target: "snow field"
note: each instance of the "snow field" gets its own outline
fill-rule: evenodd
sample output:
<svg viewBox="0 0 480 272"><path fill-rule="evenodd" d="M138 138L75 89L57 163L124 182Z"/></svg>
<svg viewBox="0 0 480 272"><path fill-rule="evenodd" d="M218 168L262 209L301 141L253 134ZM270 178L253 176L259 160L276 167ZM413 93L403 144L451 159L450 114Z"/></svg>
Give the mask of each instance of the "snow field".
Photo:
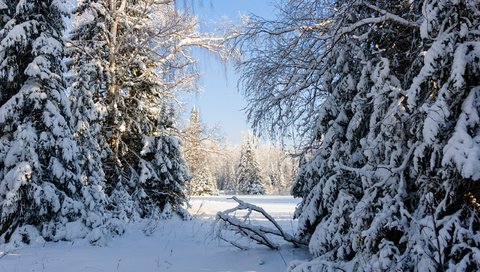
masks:
<svg viewBox="0 0 480 272"><path fill-rule="evenodd" d="M113 238L109 241L108 246L102 247L91 246L84 240L69 242L35 244L8 252L2 252L0 259L0 272L7 271L42 271L61 272L65 271L82 272L115 271L123 272L136 271L151 271L200 272L204 271L229 272L270 272L285 271L286 265L292 260L308 258L308 253L306 249L298 249L286 244L278 251L273 251L261 246L252 244L250 250L242 251L213 237L212 230L212 225L216 212L233 207L237 204L226 196L211 196L207 197L192 197L190 212L196 217L188 222L176 218L169 220L154 222L143 222L131 225L125 235ZM290 233L296 225L290 219L297 201L290 197L284 196L240 196L239 198L256 205L264 207ZM146 228L154 228L153 234L146 236L142 230ZM260 220L255 222L261 224L267 223Z"/></svg>
<svg viewBox="0 0 480 272"><path fill-rule="evenodd" d="M298 202L290 196L257 195L256 195L242 195L236 197L247 202L261 207L270 214L277 220L286 220L293 224L295 222L289 219L293 218L294 209ZM194 216L204 218L215 217L216 213L221 210L222 211L234 207L238 204L231 199L231 196L221 195L217 196L206 196L192 197L190 201L191 206L190 211ZM258 220L263 220L254 213L252 217Z"/></svg>

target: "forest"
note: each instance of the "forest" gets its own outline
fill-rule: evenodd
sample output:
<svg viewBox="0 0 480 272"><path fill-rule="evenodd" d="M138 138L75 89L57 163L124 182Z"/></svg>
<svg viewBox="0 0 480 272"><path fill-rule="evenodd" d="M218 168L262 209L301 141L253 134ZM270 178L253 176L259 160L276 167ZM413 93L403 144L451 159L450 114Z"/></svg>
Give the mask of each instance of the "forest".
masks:
<svg viewBox="0 0 480 272"><path fill-rule="evenodd" d="M274 19L248 14L239 25L226 23L215 31L203 31L191 0L0 0L0 271L93 271L94 264L106 271L133 271L135 267L149 271L201 271L199 267L179 267L175 254L183 247L193 246L183 257L199 259L202 249L193 247L207 236L219 241L207 246L225 260L215 260L219 266L204 271L229 271L243 265L240 271L278 271L301 272L340 271L480 271L480 25L480 0L403 0L385 1L363 0L278 0L273 2ZM239 76L238 89L247 102L245 113L252 129L238 146L227 144L216 132L201 121L201 110L193 107L186 122L182 122L181 93L196 92L201 74L194 50L202 50L212 58L234 63ZM143 254L164 246L166 251L150 260L152 266L138 266L119 256L137 240L148 244ZM68 247L82 250L78 257L93 267L72 267L66 254L61 268L48 267L49 263L31 256L48 253L64 254ZM100 251L109 247L112 252L99 254L113 263L102 262L87 253ZM269 250L276 251L282 259L274 259ZM252 246L254 254L242 253ZM261 208L273 204L271 212Z"/></svg>

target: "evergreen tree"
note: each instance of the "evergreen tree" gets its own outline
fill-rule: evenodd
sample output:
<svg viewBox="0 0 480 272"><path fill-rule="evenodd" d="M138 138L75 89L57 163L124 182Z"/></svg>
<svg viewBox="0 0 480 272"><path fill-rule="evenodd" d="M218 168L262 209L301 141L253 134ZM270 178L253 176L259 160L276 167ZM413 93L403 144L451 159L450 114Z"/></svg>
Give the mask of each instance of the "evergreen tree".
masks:
<svg viewBox="0 0 480 272"><path fill-rule="evenodd" d="M265 194L264 179L255 156L255 150L253 144L252 136L248 136L242 146L240 161L237 170L237 176L238 192L242 194L255 195L261 194Z"/></svg>
<svg viewBox="0 0 480 272"><path fill-rule="evenodd" d="M414 253L419 252L417 267L448 271L460 270L473 271L480 269L480 260L476 257L480 244L480 240L476 234L480 231L479 205L477 200L480 196L480 160L478 155L480 151L480 121L479 117L480 93L480 34L478 30L480 23L479 1L452 1L437 0L423 2L420 31L423 42L422 68L409 84L403 104L405 112L405 123L410 133L412 156L406 165L407 181L411 182L417 197L417 207L412 214L419 224L412 224L412 231L419 239L409 242L407 246ZM415 251L421 247L421 252Z"/></svg>
<svg viewBox="0 0 480 272"><path fill-rule="evenodd" d="M140 164L141 168L138 182L139 186L134 193L135 198L142 202L141 210L138 212L143 216L154 217L159 215L168 216L174 211L182 215L186 214L182 206L186 203L185 184L190 178L185 161L182 154L181 144L178 138L174 122L175 118L175 113L172 106L167 107L163 106L159 118L159 130L151 136L144 137L143 142L143 147L140 153L141 157Z"/></svg>
<svg viewBox="0 0 480 272"><path fill-rule="evenodd" d="M76 227L85 225L85 206L82 202L82 182L78 175L78 167L77 162L78 150L69 125L71 118L69 101L65 93L65 85L62 79L62 61L64 54L64 47L62 36L64 25L62 16L66 14L62 1L0 1L0 7L3 20L0 24L0 80L2 87L0 111L0 236L6 242L14 235L23 242L29 242L39 232L48 240L72 239L84 236L86 229ZM98 226L98 222L89 222L92 227ZM95 221L93 215L87 219Z"/></svg>
<svg viewBox="0 0 480 272"><path fill-rule="evenodd" d="M102 158L106 153L104 149L106 145L102 132L102 126L106 110L104 102L101 98L105 93L106 74L98 56L93 62L92 59L103 46L99 41L101 33L97 13L89 13L90 17L85 18L81 17L90 7L88 1L81 1L74 11L75 19L74 28L70 35L70 46L67 50L68 64L71 71L68 81L71 90L70 97L72 111L73 135L79 146L80 155L78 159L81 170L81 176L84 184L83 193L85 198L85 204L96 210L102 220L107 219L106 208L108 204L108 198L105 193L106 181L102 163Z"/></svg>
<svg viewBox="0 0 480 272"><path fill-rule="evenodd" d="M250 117L259 129L269 125L274 129L286 130L286 126L294 123L310 142L306 151L314 155L301 169L291 193L303 199L296 212L299 221L298 237L308 241L310 250L317 259L305 264L292 265L292 271L326 271L333 265L349 271L389 271L393 270L446 271L476 271L480 264L474 256L480 241L475 237L479 227L478 192L478 152L478 61L478 1L360 1L353 4L348 1L298 1L287 2L282 10L284 17L272 23L258 19L250 21L243 35L249 38L265 35L272 39L264 44L256 42L250 59L245 61L244 76L250 101ZM287 67L280 70L273 67Z"/></svg>
<svg viewBox="0 0 480 272"><path fill-rule="evenodd" d="M86 64L75 68L92 82L95 93L91 97L80 95L85 108L95 105L100 109L100 132L90 148L97 144L103 145L101 156L106 182L105 191L111 196L109 208L115 214L122 214L127 217L144 216L153 216L153 207L163 210L167 205L176 209L183 200L183 182L189 178L182 170L183 161L175 134L174 123L169 120L161 120L167 116L161 113L162 109L173 101L177 91L189 89L197 73L192 69L194 62L188 56L188 47L200 45L208 49L219 48L218 42L196 33L196 19L176 11L173 1L150 0L146 1L126 0L119 1L90 0L82 1L76 12L81 22L72 35L73 48L81 55L77 59L84 60ZM172 187L162 195L160 189L170 182ZM179 167L170 165L168 160L179 162ZM163 156L168 159L165 163L157 157ZM166 153L153 156L156 151ZM135 205L119 205L119 203L130 203ZM91 128L93 120L87 120ZM173 200L173 196L179 196L179 200ZM81 116L83 124L87 117ZM158 186L152 185L158 181ZM84 88L83 92L90 92Z"/></svg>
<svg viewBox="0 0 480 272"><path fill-rule="evenodd" d="M194 176L192 178L189 183L190 189L189 187L190 194L195 195L213 195L218 193L218 192L214 178L211 172L208 167L204 167L196 172Z"/></svg>

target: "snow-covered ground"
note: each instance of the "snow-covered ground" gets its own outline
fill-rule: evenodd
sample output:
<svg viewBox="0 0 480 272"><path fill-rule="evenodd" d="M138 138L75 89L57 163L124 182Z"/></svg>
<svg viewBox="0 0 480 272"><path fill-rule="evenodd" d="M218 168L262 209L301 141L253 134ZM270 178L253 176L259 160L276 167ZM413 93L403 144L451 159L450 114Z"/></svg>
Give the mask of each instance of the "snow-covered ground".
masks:
<svg viewBox="0 0 480 272"><path fill-rule="evenodd" d="M0 256L0 272L7 271L50 271L54 272L75 271L89 272L110 271L146 271L211 272L218 271L231 272L244 271L273 272L284 271L288 262L292 260L308 258L308 252L304 249L298 249L286 244L278 252L253 244L250 250L242 251L230 245L216 239L212 234L212 222L217 211L227 209L235 206L235 202L226 196L210 196L208 197L193 197L190 202L192 206L189 211L197 218L189 221L175 219L157 222L155 231L149 237L144 234L145 223L132 225L125 235L111 239L106 247L100 247L92 246L83 241L35 244L9 252L2 252ZM288 196L240 196L239 198L256 205L262 206L266 211L270 212L287 231L292 232L296 224L290 219L294 210L297 201ZM260 219L257 223L264 224Z"/></svg>

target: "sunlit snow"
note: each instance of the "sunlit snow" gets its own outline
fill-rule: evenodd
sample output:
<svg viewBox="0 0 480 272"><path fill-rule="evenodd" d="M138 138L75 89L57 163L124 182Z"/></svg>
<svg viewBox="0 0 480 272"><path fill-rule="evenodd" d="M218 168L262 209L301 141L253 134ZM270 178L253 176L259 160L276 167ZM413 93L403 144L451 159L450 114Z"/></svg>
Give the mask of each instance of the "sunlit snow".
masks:
<svg viewBox="0 0 480 272"><path fill-rule="evenodd" d="M213 237L211 229L216 212L234 207L236 203L224 195L218 196L192 197L190 211L195 219L184 221L177 218L155 222L146 222L130 225L125 235L112 238L105 247L90 246L85 240L77 240L73 242L39 243L11 251L0 250L0 272L7 271L40 271L59 272L70 271L74 272L115 271L169 271L176 272L203 271L234 272L247 271L270 272L285 271L288 263L293 260L301 260L309 258L307 250L297 249L285 243L280 251L275 251L252 243L250 250L242 251ZM263 207L290 233L296 227L295 222L291 220L297 201L289 196L239 196L244 200ZM152 227L156 230L149 236L145 235L143 230ZM256 223L266 223L260 220Z"/></svg>

